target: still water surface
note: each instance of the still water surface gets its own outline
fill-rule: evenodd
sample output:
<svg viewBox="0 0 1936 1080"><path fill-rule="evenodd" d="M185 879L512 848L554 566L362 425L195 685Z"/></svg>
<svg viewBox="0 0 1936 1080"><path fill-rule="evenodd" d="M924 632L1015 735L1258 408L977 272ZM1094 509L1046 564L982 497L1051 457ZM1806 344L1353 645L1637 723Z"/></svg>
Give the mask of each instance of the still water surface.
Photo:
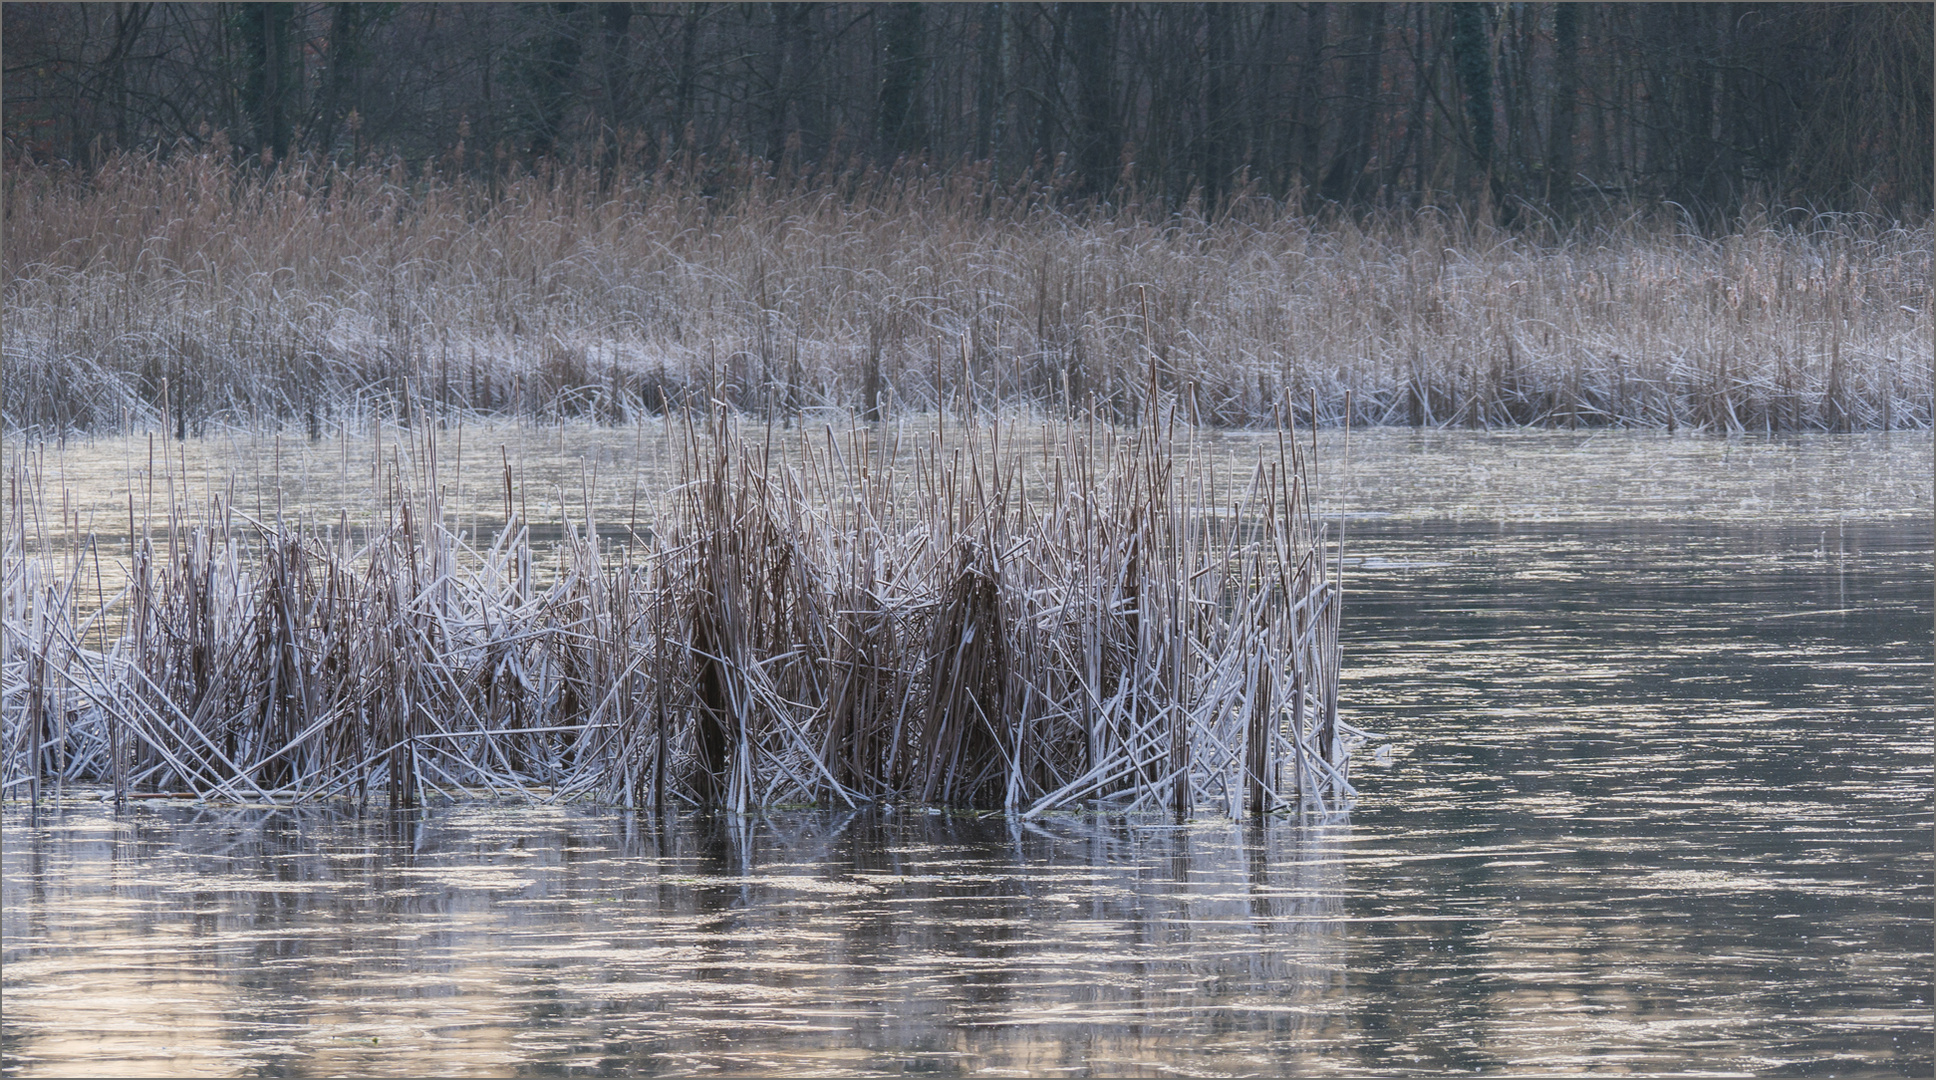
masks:
<svg viewBox="0 0 1936 1080"><path fill-rule="evenodd" d="M5 810L0 925L4 932L4 1071L8 1074L775 1074L1204 1075L1522 1073L1919 1076L1932 1073L1932 588L1928 439L1717 440L1635 435L1354 435L1352 473L1330 491L1349 510L1345 705L1352 721L1381 735L1386 764L1360 763L1356 808L1333 821L1148 823L1069 815L1030 824L902 809L649 819L580 808L469 805L405 815L174 805Z"/></svg>

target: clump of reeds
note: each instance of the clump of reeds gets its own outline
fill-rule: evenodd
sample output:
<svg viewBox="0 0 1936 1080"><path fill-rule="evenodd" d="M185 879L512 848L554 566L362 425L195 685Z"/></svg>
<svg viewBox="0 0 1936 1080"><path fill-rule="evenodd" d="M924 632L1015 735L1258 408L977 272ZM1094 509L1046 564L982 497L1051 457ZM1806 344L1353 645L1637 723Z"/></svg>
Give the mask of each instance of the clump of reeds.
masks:
<svg viewBox="0 0 1936 1080"><path fill-rule="evenodd" d="M505 481L507 522L486 546L468 546L445 522L431 425L418 425L420 467L398 461L374 526L359 540L346 528L242 514L228 497L139 525L125 590L88 604L86 559L48 547L42 476L25 458L13 463L0 609L4 785L9 794L37 796L46 782L109 784L123 797L165 791L236 800L382 799L397 807L440 797L594 798L628 806L833 804L910 800L1038 814L1075 803L1125 810L1263 812L1345 800L1354 731L1337 719L1339 590L1312 507L1309 460L1289 430L1246 474L1218 473L1219 456L1191 454L1176 399L1151 392L1137 428L1116 430L1094 417L1017 430L994 422L905 430L858 424L748 437L723 407L683 421L683 470L632 545L604 545L587 518L550 554L536 547Z"/></svg>
<svg viewBox="0 0 1936 1080"><path fill-rule="evenodd" d="M780 182L749 168L731 192L678 172L606 178L572 168L487 182L371 166L347 169L290 161L268 176L211 154L120 158L88 176L17 166L5 172L5 364L0 369L0 425L11 431L194 430L210 420L319 426L365 411L398 416L414 395L444 410L607 422L719 400L760 416L826 406L894 417L961 401L1070 415L1092 398L1116 422L1133 420L1152 350L1158 383L1205 425L1268 426L1285 399L1311 424L1353 423L1479 426L1612 424L1745 431L1924 427L1932 421L1930 224L1895 225L1845 216L1747 218L1729 235L1708 238L1650 218L1510 235L1427 212L1318 221L1262 200L1240 200L1221 217L1059 210L1053 192L908 169Z"/></svg>

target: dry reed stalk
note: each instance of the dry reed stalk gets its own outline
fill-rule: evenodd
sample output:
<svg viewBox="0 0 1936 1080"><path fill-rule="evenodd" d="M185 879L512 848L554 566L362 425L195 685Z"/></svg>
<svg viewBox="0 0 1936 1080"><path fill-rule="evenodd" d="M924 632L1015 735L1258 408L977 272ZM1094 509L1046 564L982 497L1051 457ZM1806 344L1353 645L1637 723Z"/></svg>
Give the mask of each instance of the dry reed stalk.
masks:
<svg viewBox="0 0 1936 1080"><path fill-rule="evenodd" d="M434 424L419 423L374 466L387 497L368 536L237 511L231 489L197 511L168 496L164 518L130 526L168 541L138 540L123 594L82 612L82 561L49 544L42 479L25 460L11 470L1 605L5 790L71 781L112 784L124 796L172 790L230 800L381 799L396 808L469 793L555 799L586 797L634 807L688 803L726 807L903 800L1003 808L1029 818L1076 803L1134 811L1260 813L1345 800L1352 733L1336 722L1338 588L1310 496L1310 461L1292 438L1245 476L1224 477L1179 434L1184 401L1156 393L1135 430L1117 431L1089 416L1027 429L969 416L916 436L864 424L752 436L720 405L678 426L683 464L644 541L606 552L589 512L546 561L506 486L507 521L485 548L468 546L445 520Z"/></svg>
<svg viewBox="0 0 1936 1080"><path fill-rule="evenodd" d="M676 174L599 179L568 168L490 186L390 167L343 170L292 162L266 178L211 155L122 157L89 177L17 167L5 173L5 362L0 368L0 426L9 431L199 430L208 423L353 425L369 414L407 418L415 396L429 419L467 412L607 422L724 402L739 412L790 419L804 408L858 409L869 417L1013 406L1069 417L1093 400L1115 422L1131 422L1150 377L1204 425L1268 426L1286 396L1304 423L1338 424L1349 410L1357 424L1635 426L1741 431L1928 427L1931 420L1931 228L1844 217L1744 220L1725 237L1694 236L1671 222L1631 219L1562 235L1504 234L1435 213L1320 222L1253 199L1216 220L1063 214L1046 193L902 171L802 187L760 179L724 196Z"/></svg>

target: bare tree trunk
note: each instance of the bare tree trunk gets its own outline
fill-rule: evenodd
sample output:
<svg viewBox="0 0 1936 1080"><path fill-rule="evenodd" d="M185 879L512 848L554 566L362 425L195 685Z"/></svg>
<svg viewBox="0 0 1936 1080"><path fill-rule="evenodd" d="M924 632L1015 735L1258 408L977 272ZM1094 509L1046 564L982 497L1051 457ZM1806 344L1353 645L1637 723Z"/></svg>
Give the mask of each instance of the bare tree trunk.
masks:
<svg viewBox="0 0 1936 1080"><path fill-rule="evenodd" d="M239 12L247 58L244 95L254 137L253 151L266 152L277 162L287 156L291 134L292 102L297 81L289 71L295 6L281 3L250 3Z"/></svg>
<svg viewBox="0 0 1936 1080"><path fill-rule="evenodd" d="M1389 157L1384 169L1384 183L1387 188L1397 188L1402 181L1405 168L1410 163L1414 176L1414 184L1423 200L1430 200L1423 135L1426 127L1427 110L1438 75L1441 48L1435 46L1428 60L1420 50L1428 39L1427 26L1430 10L1425 4L1414 7L1412 66L1412 100L1405 126L1402 143Z"/></svg>
<svg viewBox="0 0 1936 1080"><path fill-rule="evenodd" d="M550 4L550 13L554 21L550 39L536 70L534 92L536 111L535 128L529 148L529 156L534 160L550 157L557 153L571 99L571 84L576 75L583 51L579 36L573 23L581 5L573 1Z"/></svg>
<svg viewBox="0 0 1936 1080"><path fill-rule="evenodd" d="M1001 3L986 3L981 5L977 36L979 68L976 86L976 138L974 160L987 162L1001 151L1001 118L1005 110L1006 89L1003 68L1003 58L1005 50L1005 5Z"/></svg>
<svg viewBox="0 0 1936 1080"><path fill-rule="evenodd" d="M1053 165L1057 155L1056 132L1058 120L1058 105L1061 100L1061 73L1066 37L1063 17L1051 7L1049 17L1050 40L1046 58L1041 62L1040 77L1029 98L1032 108L1034 151L1045 165Z"/></svg>
<svg viewBox="0 0 1936 1080"><path fill-rule="evenodd" d="M1578 81L1579 10L1573 3L1555 3L1554 8L1554 87L1548 131L1544 198L1549 208L1562 217L1566 217L1572 184L1573 143L1575 135L1575 117Z"/></svg>
<svg viewBox="0 0 1936 1080"><path fill-rule="evenodd" d="M1482 4L1462 3L1455 8L1452 39L1454 60L1465 106L1470 144L1481 187L1481 195L1489 208L1496 192L1494 160L1493 75L1485 12Z"/></svg>
<svg viewBox="0 0 1936 1080"><path fill-rule="evenodd" d="M1297 152L1297 170L1300 182L1305 188L1316 189L1321 182L1322 162L1323 111L1320 97L1322 70L1328 29L1329 5L1320 2L1307 5L1305 16L1305 41L1300 63L1295 107L1298 129Z"/></svg>
<svg viewBox="0 0 1936 1080"><path fill-rule="evenodd" d="M1064 5L1070 46L1076 74L1077 108L1075 139L1078 164L1087 192L1104 198L1114 185L1120 148L1113 107L1114 61L1114 4L1101 3L1075 3Z"/></svg>
<svg viewBox="0 0 1936 1080"><path fill-rule="evenodd" d="M128 99L131 52L145 28L153 3L116 4L114 43L103 63L105 84L101 103L113 117L114 145L115 149L127 149L132 147L132 117Z"/></svg>
<svg viewBox="0 0 1936 1080"><path fill-rule="evenodd" d="M1322 193L1327 200L1343 202L1359 196L1362 177L1371 155L1380 82L1386 3L1362 3L1351 5L1349 9L1358 31L1353 37L1354 56L1348 68L1345 108L1337 148L1323 178Z"/></svg>
<svg viewBox="0 0 1936 1080"><path fill-rule="evenodd" d="M798 90L801 67L797 44L804 32L810 13L810 3L775 3L768 5L772 18L771 67L765 99L766 124L765 153L768 159L777 165L785 155L790 127L789 120Z"/></svg>
<svg viewBox="0 0 1936 1080"><path fill-rule="evenodd" d="M333 146L339 125L350 108L361 50L360 35L362 4L339 2L331 4L331 18L327 47L327 74L322 107L319 112L314 144L326 152ZM488 98L488 75L485 92Z"/></svg>
<svg viewBox="0 0 1936 1080"><path fill-rule="evenodd" d="M1690 203L1705 226L1719 225L1728 199L1727 182L1716 167L1718 147L1713 133L1715 82L1719 66L1704 4L1676 4L1674 29L1684 51L1679 73L1682 135L1678 143L1683 155L1675 168L1681 196Z"/></svg>
<svg viewBox="0 0 1936 1080"><path fill-rule="evenodd" d="M1205 130L1202 140L1202 177L1205 211L1213 213L1225 195L1233 168L1235 133L1230 89L1233 46L1230 8L1221 2L1203 5L1207 56L1204 72Z"/></svg>
<svg viewBox="0 0 1936 1080"><path fill-rule="evenodd" d="M924 72L922 7L920 3L885 4L883 34L884 55L877 111L880 144L894 155L918 153L924 148L927 138L918 96Z"/></svg>
<svg viewBox="0 0 1936 1080"><path fill-rule="evenodd" d="M632 119L632 84L629 51L629 36L633 5L628 2L606 3L601 9L604 37L602 56L606 96L605 143L600 182L608 188L621 158L625 127Z"/></svg>
<svg viewBox="0 0 1936 1080"><path fill-rule="evenodd" d="M675 96L674 130L677 140L686 140L694 121L697 75L697 43L701 5L695 2L686 4L681 23L680 49Z"/></svg>

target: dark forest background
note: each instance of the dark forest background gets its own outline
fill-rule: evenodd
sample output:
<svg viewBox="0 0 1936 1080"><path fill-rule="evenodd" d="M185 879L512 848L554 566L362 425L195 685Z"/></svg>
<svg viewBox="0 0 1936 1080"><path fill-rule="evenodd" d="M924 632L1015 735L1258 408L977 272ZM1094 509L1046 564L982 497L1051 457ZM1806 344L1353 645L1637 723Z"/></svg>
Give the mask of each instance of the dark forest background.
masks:
<svg viewBox="0 0 1936 1080"><path fill-rule="evenodd" d="M1929 4L1193 3L52 4L4 5L4 138L9 159L91 167L118 150L172 152L218 144L266 165L295 154L494 174L563 161L610 171L682 166L727 187L750 166L796 176L877 166L980 170L990 181L1048 183L1070 200L1216 209L1236 193L1292 200L1299 208L1441 205L1501 223L1671 202L1709 226L1764 206L1856 211L1922 220L1932 208L1936 9Z"/></svg>

